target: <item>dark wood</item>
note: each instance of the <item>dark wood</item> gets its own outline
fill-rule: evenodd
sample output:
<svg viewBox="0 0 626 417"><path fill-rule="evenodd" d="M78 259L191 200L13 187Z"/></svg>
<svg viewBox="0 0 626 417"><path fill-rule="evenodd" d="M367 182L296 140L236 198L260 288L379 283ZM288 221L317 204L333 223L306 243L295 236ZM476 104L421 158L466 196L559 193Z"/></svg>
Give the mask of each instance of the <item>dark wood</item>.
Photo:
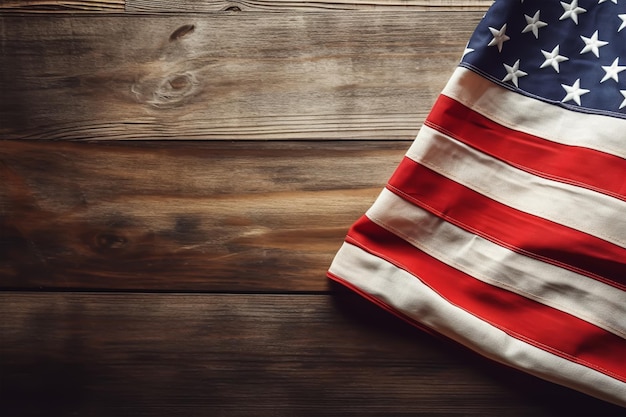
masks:
<svg viewBox="0 0 626 417"><path fill-rule="evenodd" d="M0 145L0 288L76 288L214 291L322 291L326 289L325 273L350 224L362 215L380 191L409 146L409 142L199 142L171 144L159 142L125 143L90 143L5 141Z"/></svg>
<svg viewBox="0 0 626 417"><path fill-rule="evenodd" d="M372 307L368 303L339 292L333 296L117 294L58 294L0 293L0 375L0 404L6 416L295 416L402 416L431 415L486 416L622 416L624 410L494 365L445 342L422 333Z"/></svg>
<svg viewBox="0 0 626 417"><path fill-rule="evenodd" d="M7 139L244 139L413 139L428 111L458 62L468 37L483 13L479 12L370 12L346 11L339 13L229 13L166 15L74 16L0 15L0 32L3 38L0 60L0 137Z"/></svg>
<svg viewBox="0 0 626 417"><path fill-rule="evenodd" d="M396 167L458 61L470 35L490 0L316 0L312 1L218 0L0 0L0 235L0 417L130 416L134 417L311 416L623 416L625 410L484 360L451 342L425 334L326 279L325 273L349 226L369 207Z"/></svg>

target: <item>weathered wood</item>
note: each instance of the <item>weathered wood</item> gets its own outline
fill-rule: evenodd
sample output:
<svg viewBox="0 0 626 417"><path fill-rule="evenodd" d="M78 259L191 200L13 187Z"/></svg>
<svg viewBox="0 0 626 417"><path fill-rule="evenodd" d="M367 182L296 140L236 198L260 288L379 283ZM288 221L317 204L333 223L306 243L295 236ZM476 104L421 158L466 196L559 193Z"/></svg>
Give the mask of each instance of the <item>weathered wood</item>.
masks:
<svg viewBox="0 0 626 417"><path fill-rule="evenodd" d="M325 273L350 224L363 214L387 181L409 144L405 142L200 142L170 144L157 142L130 142L125 145L58 142L4 141L0 146L0 288L72 288L241 291L322 291L326 289Z"/></svg>
<svg viewBox="0 0 626 417"><path fill-rule="evenodd" d="M0 406L3 415L54 416L306 416L442 415L485 416L622 416L624 410L493 364L414 329L378 310L341 292L333 298L327 296L113 294L42 294L0 293L0 375Z"/></svg>
<svg viewBox="0 0 626 417"><path fill-rule="evenodd" d="M415 11L430 10L486 10L493 0L341 0L330 1L326 0L305 1L291 0L192 0L45 0L2 0L0 4L0 11L9 12L62 12L99 11L119 12L125 10L131 12L199 12L234 11L313 11L336 10L389 10L398 9Z"/></svg>
<svg viewBox="0 0 626 417"><path fill-rule="evenodd" d="M302 139L412 139L453 70L481 12L424 12L256 13L237 13L137 16L57 16L53 19L37 16L0 16L0 97L0 137L7 139Z"/></svg>
<svg viewBox="0 0 626 417"><path fill-rule="evenodd" d="M493 0L317 0L309 1L287 0L165 0L158 1L148 0L127 0L127 10L135 12L211 12L228 10L235 11L295 11L348 10L391 10L398 9L414 11L433 10L463 10L484 11L492 4Z"/></svg>
<svg viewBox="0 0 626 417"><path fill-rule="evenodd" d="M0 139L0 157L0 416L372 416L376 415L551 416L622 416L624 410L493 364L453 345L422 333L330 283L324 275L350 224L368 208L401 158L461 54L464 45L490 0L363 0L349 1L243 0L129 0L124 14L124 0L0 0ZM329 141L325 139L382 139L378 141ZM217 139L212 142L184 142L177 139ZM86 140L78 143L21 139ZM190 10L201 14L159 13ZM291 139L273 142L240 139ZM146 139L135 142L101 140Z"/></svg>
<svg viewBox="0 0 626 417"><path fill-rule="evenodd" d="M2 0L0 3L0 12L33 12L37 13L46 12L61 12L65 11L74 13L82 11L87 12L119 12L125 10L125 0Z"/></svg>

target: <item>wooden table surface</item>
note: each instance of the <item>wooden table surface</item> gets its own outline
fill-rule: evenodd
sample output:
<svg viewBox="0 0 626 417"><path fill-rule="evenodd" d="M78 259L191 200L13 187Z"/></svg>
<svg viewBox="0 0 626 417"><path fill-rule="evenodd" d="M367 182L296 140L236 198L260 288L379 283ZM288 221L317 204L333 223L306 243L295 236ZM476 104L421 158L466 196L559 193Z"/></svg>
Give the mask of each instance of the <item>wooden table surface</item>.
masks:
<svg viewBox="0 0 626 417"><path fill-rule="evenodd" d="M0 5L0 381L0 416L624 416L625 410L491 363L449 342L416 330L325 279L325 273L349 226L370 206L412 141L436 97L451 74L475 25L491 2L486 0L240 0L82 0L1 0Z"/></svg>

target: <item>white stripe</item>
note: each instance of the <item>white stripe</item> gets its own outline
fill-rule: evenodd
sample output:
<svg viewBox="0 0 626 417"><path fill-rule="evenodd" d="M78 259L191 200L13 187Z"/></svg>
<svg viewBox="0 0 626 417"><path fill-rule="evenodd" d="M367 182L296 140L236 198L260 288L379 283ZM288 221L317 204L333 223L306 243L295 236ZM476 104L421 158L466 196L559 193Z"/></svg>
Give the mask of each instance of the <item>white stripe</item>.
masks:
<svg viewBox="0 0 626 417"><path fill-rule="evenodd" d="M483 282L505 289L582 319L626 339L626 292L582 275L529 257L518 254L447 222L423 209L410 203L388 190L384 190L371 208L367 211L367 216L377 224L402 238L429 255Z"/></svg>
<svg viewBox="0 0 626 417"><path fill-rule="evenodd" d="M340 278L382 301L399 312L476 351L489 358L510 365L547 380L561 384L618 404L626 407L626 384L597 371L542 350L513 337L462 309L450 303L414 276L405 271L350 244L344 243L331 265L330 272Z"/></svg>
<svg viewBox="0 0 626 417"><path fill-rule="evenodd" d="M626 146L624 140L624 132L626 132L626 120L613 117L576 112L513 92L496 84L465 68L458 67L442 93L481 114L509 128L537 136L561 144L584 147L626 158Z"/></svg>
<svg viewBox="0 0 626 417"><path fill-rule="evenodd" d="M598 237L622 247L626 246L626 202L597 192L567 184L538 177L491 157L429 127L424 126L408 151L407 157L461 184L510 207L532 214Z"/></svg>

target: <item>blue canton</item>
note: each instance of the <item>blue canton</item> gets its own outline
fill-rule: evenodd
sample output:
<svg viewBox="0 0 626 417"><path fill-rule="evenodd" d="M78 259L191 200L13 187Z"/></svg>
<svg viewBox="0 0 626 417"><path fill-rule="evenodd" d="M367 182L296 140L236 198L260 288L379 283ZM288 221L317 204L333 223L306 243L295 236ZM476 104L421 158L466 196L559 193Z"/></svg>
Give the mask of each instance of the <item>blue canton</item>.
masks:
<svg viewBox="0 0 626 417"><path fill-rule="evenodd" d="M626 118L626 0L496 0L479 25L470 40L460 65L471 69L508 88L545 101L580 111L609 114Z"/></svg>

